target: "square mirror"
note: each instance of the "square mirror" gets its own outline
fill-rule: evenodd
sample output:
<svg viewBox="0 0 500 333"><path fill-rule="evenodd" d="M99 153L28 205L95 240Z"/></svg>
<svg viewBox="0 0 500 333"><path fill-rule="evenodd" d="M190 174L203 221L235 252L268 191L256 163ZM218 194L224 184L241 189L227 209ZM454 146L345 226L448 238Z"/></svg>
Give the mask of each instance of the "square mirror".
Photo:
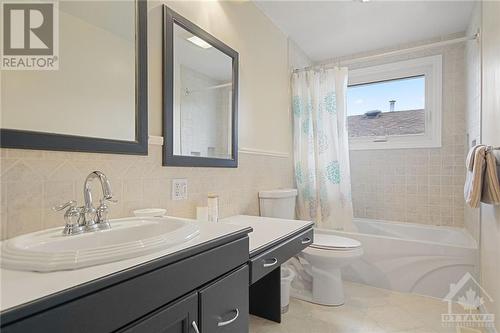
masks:
<svg viewBox="0 0 500 333"><path fill-rule="evenodd" d="M164 166L175 166L237 167L237 94L238 72L238 53L211 35L167 7L164 7L164 127Z"/></svg>

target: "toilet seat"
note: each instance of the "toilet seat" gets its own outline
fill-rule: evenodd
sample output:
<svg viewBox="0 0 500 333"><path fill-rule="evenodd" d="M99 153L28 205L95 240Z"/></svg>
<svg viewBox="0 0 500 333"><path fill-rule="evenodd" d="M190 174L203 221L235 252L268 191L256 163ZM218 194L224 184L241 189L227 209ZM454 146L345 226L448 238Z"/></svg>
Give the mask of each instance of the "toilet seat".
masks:
<svg viewBox="0 0 500 333"><path fill-rule="evenodd" d="M332 234L314 233L314 239L313 244L310 245L311 248L327 250L344 251L348 251L357 249L362 247L362 244L357 240L339 236L333 235Z"/></svg>

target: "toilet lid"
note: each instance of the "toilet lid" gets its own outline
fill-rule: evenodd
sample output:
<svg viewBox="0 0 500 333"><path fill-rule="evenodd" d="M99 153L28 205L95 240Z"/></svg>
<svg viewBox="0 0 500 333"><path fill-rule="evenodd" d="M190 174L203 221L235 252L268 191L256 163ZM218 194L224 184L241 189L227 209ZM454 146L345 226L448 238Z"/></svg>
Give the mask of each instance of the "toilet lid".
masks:
<svg viewBox="0 0 500 333"><path fill-rule="evenodd" d="M338 236L330 234L326 234L314 233L314 243L310 246L314 248L327 249L332 249L343 250L341 249L347 250L361 247L362 244L358 241L354 239L343 237Z"/></svg>

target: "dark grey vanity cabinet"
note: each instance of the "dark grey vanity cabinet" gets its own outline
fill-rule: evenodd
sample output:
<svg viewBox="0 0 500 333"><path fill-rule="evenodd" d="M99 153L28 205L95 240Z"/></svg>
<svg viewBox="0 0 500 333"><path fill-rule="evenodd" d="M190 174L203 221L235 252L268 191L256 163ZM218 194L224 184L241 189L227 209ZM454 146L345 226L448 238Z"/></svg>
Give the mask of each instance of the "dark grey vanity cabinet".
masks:
<svg viewBox="0 0 500 333"><path fill-rule="evenodd" d="M249 318L249 298L248 284L249 270L247 264L233 272L209 284L198 291L160 309L143 319L118 332L121 333L199 333L241 333L248 332Z"/></svg>
<svg viewBox="0 0 500 333"><path fill-rule="evenodd" d="M314 241L314 234L312 228L312 223L293 234L281 239L277 239L275 242L254 250L250 254L250 262L249 260L250 273L249 312L254 315L280 323L281 321L281 305L280 303L281 293L280 289L281 281L280 277L281 273L280 265L299 253Z"/></svg>

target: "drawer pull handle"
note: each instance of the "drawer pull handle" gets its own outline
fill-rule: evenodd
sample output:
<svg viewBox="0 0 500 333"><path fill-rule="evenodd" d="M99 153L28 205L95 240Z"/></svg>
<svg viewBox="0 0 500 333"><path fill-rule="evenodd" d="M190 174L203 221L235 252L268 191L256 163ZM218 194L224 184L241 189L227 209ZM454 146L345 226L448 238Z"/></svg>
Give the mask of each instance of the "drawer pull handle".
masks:
<svg viewBox="0 0 500 333"><path fill-rule="evenodd" d="M277 265L278 260L275 258L273 258L269 260L265 260L263 266L264 267L270 267L275 265L276 263Z"/></svg>
<svg viewBox="0 0 500 333"><path fill-rule="evenodd" d="M195 321L193 321L192 324L193 330L194 328L195 333L200 333L200 332Z"/></svg>
<svg viewBox="0 0 500 333"><path fill-rule="evenodd" d="M301 242L303 244L307 244L311 242L311 238L307 237L308 238L304 238Z"/></svg>
<svg viewBox="0 0 500 333"><path fill-rule="evenodd" d="M226 321L218 322L218 327L222 327L228 325L232 323L238 318L239 314L239 311L236 307L236 309L232 311L235 311L235 316L231 319Z"/></svg>

